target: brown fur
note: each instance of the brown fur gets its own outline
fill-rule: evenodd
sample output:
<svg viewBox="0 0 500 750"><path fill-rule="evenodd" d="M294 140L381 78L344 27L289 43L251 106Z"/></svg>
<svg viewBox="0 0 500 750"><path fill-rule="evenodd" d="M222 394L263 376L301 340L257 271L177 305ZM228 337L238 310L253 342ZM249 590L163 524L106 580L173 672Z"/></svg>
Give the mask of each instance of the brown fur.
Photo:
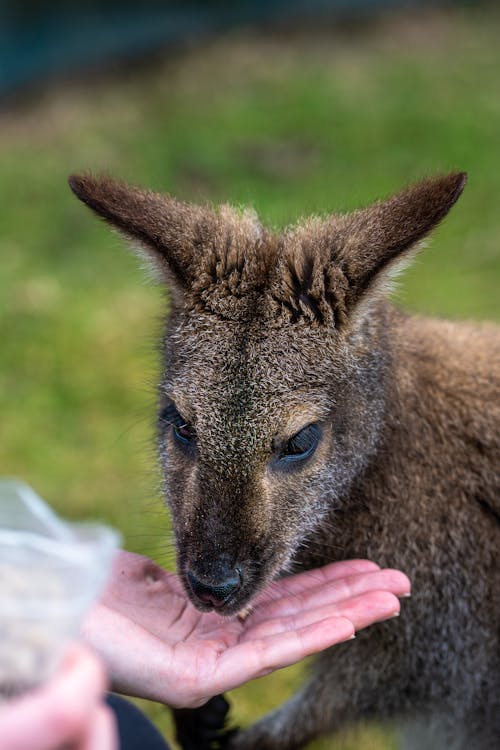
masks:
<svg viewBox="0 0 500 750"><path fill-rule="evenodd" d="M179 570L189 594L188 569L208 583L217 581L228 563L242 570L242 585L220 611L229 615L241 610L269 580L289 569L314 566L345 557L366 557L407 571L413 582L413 597L399 622L388 622L361 633L355 642L322 655L308 684L289 703L230 741L235 750L291 750L324 733L371 715L424 723L426 747L488 750L500 744L500 564L500 369L498 335L495 327L461 325L403 315L383 299L390 274L414 251L416 245L445 215L464 189L463 173L425 181L386 200L349 215L310 219L279 236L263 228L252 214L190 206L161 195L118 184L108 178L74 177L69 182L77 195L104 218L142 246L173 291L173 305L164 339L165 371L160 388L162 407L173 403L195 432L195 447L189 452L176 446L171 427L160 419L160 442L166 489L175 528ZM321 439L312 457L286 468L277 460L276 448L312 422L321 425ZM413 725L407 741L415 746L417 734Z"/></svg>

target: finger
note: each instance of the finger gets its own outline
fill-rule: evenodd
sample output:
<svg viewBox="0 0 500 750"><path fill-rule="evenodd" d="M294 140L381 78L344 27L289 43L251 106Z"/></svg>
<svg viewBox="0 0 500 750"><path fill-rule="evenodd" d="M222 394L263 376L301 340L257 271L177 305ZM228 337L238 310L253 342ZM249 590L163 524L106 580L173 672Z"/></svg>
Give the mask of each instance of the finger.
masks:
<svg viewBox="0 0 500 750"><path fill-rule="evenodd" d="M399 570L385 569L345 577L337 580L322 588L313 589L310 596L305 597L305 604L314 607L323 603L323 596L327 597L329 602L339 602L370 591L388 591L398 597L408 593L411 587L408 577Z"/></svg>
<svg viewBox="0 0 500 750"><path fill-rule="evenodd" d="M82 744L81 750L118 750L118 737L115 717L111 710L105 705L98 706L91 719L90 727Z"/></svg>
<svg viewBox="0 0 500 750"><path fill-rule="evenodd" d="M48 750L81 737L89 718L105 688L106 681L102 667L94 656L80 646L72 648L59 672L50 682L27 695L11 702L0 709L0 735L2 739L2 750Z"/></svg>
<svg viewBox="0 0 500 750"><path fill-rule="evenodd" d="M295 613L294 615L266 619L251 627L241 636L241 642L257 640L293 630L299 630L316 622L330 618L340 617L349 619L357 631L375 622L397 616L400 611L400 600L390 592L380 591L371 591L354 597L332 604Z"/></svg>
<svg viewBox="0 0 500 750"><path fill-rule="evenodd" d="M292 615L297 612L315 608L342 601L369 591L388 591L400 597L410 592L410 582L406 575L397 570L387 569L360 573L335 580L323 585L312 587L308 590L284 596L278 600L262 605L252 613L248 621L249 626L270 617L285 616Z"/></svg>
<svg viewBox="0 0 500 750"><path fill-rule="evenodd" d="M318 586L323 585L343 577L365 572L372 572L380 569L376 563L368 560L349 560L331 563L326 566L283 578L272 582L261 595L256 599L257 604L261 599L264 603L268 601L270 595L274 599L284 594L299 594L310 589L314 585Z"/></svg>
<svg viewBox="0 0 500 750"><path fill-rule="evenodd" d="M115 557L107 586L101 598L102 601L106 602L117 597L126 601L130 599L131 593L137 597L137 592L141 592L143 596L167 592L184 594L182 584L176 575L163 569L147 557L122 550Z"/></svg>
<svg viewBox="0 0 500 750"><path fill-rule="evenodd" d="M211 688L217 687L218 693L233 689L251 680L278 669L288 666L324 649L352 638L354 634L354 627L347 618L334 617L307 625L303 628L273 635L257 640L241 644L222 653L211 680Z"/></svg>
<svg viewBox="0 0 500 750"><path fill-rule="evenodd" d="M354 628L351 622L344 618L334 617L308 625L302 629L276 634L258 641L243 644L232 649L230 655L227 651L221 658L220 678L217 670L215 677L220 680L220 692L238 687L248 681L266 675L275 670L289 666L313 654L332 646L354 638Z"/></svg>

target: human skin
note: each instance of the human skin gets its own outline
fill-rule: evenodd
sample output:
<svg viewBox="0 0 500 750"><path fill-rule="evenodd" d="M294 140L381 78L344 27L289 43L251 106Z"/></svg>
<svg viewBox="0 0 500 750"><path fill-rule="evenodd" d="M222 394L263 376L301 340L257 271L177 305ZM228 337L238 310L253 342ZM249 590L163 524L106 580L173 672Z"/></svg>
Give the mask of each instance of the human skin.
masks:
<svg viewBox="0 0 500 750"><path fill-rule="evenodd" d="M69 650L61 667L51 680L22 697L16 698L0 707L0 734L2 750L53 750L64 747L74 750L117 750L118 744L112 712L102 703L107 684L105 672L99 660L86 648L80 645L73 645Z"/></svg>
<svg viewBox="0 0 500 750"><path fill-rule="evenodd" d="M213 696L231 689L353 637L356 631L378 621L397 616L400 610L399 597L409 596L410 582L403 573L393 570L380 570L375 563L364 560L344 561L275 581L257 598L250 614L246 618L221 616L213 612L201 613L190 603L177 576L164 570L145 557L121 551L115 561L108 585L100 601L87 617L81 635L100 655L109 672L113 689L123 693L158 701L176 708L201 706Z"/></svg>

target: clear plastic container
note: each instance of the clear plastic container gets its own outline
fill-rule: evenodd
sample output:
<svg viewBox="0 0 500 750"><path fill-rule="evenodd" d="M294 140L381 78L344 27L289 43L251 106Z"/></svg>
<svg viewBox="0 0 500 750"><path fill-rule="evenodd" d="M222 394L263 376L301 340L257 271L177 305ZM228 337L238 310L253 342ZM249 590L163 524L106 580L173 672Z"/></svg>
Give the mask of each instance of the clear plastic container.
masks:
<svg viewBox="0 0 500 750"><path fill-rule="evenodd" d="M63 521L27 485L12 479L0 479L0 700L19 694L47 679L58 666L68 643L77 636L84 616L103 588L120 538L114 530L98 524L70 524Z"/></svg>

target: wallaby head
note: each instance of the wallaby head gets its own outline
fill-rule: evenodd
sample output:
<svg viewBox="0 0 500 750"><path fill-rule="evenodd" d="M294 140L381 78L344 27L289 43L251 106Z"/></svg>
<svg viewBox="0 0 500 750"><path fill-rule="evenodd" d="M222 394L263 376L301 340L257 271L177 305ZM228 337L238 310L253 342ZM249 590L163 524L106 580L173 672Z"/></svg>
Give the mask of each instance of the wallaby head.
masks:
<svg viewBox="0 0 500 750"><path fill-rule="evenodd" d="M180 573L193 603L201 610L216 608L221 614L232 614L243 608L269 580L288 567L296 551L333 507L340 506L351 482L363 469L376 448L383 426L390 352L385 340L387 310L381 299L389 277L408 257L422 238L443 218L465 187L465 174L454 174L428 180L352 214L309 219L279 235L262 227L253 213L222 206L219 210L185 204L159 194L87 175L69 178L75 194L127 237L150 259L171 291L171 308L165 336L159 429L166 493L172 510Z"/></svg>

